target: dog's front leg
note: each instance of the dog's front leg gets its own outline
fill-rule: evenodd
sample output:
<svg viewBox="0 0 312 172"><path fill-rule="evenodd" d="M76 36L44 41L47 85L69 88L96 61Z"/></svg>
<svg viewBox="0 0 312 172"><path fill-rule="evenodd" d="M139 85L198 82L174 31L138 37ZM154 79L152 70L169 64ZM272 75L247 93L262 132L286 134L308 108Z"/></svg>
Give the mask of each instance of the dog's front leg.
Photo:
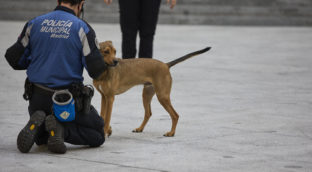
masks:
<svg viewBox="0 0 312 172"><path fill-rule="evenodd" d="M105 127L107 123L106 121L106 117L108 109L108 103L107 99L104 94L100 94L102 95L101 104L101 112L100 114L104 121L104 127L103 129L105 134L108 133L109 133L110 136L112 132L112 130L110 125L109 128L108 132L105 132Z"/></svg>
<svg viewBox="0 0 312 172"><path fill-rule="evenodd" d="M107 110L107 103L106 98L104 94L101 94L102 98L101 96L101 113L100 114L103 119L103 120L105 120L105 118ZM105 125L105 121L104 121L104 125ZM104 128L103 129L104 131Z"/></svg>
<svg viewBox="0 0 312 172"><path fill-rule="evenodd" d="M108 136L110 136L112 134L112 130L110 126L110 122L111 118L112 110L114 100L114 96L107 96L106 99L106 112L104 120L104 129L105 137Z"/></svg>

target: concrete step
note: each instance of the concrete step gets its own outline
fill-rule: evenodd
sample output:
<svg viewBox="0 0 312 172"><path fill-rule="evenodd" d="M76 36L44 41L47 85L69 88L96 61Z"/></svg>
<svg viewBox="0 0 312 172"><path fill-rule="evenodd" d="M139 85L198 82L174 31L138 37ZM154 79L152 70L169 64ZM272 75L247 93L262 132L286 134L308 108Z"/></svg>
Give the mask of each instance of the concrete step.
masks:
<svg viewBox="0 0 312 172"><path fill-rule="evenodd" d="M312 0L231 0L178 0L178 3L174 10L169 9L168 5L166 5L166 1L162 1L159 18L159 23L170 24L233 24L238 25L240 24L247 25L311 25L312 21ZM28 20L36 16L50 11L54 9L56 5L56 1L46 0L28 0L27 2L19 0L9 0L11 1L0 0L0 20ZM119 9L117 0L114 0L113 5L107 6L103 1L87 1L85 7L85 20L92 22L119 23Z"/></svg>

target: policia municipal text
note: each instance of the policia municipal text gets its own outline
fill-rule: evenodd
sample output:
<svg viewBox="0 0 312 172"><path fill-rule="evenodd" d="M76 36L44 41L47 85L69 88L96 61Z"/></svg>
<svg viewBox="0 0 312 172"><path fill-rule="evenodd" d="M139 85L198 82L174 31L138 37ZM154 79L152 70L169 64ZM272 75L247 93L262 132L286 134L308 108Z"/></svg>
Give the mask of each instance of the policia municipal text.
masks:
<svg viewBox="0 0 312 172"><path fill-rule="evenodd" d="M17 146L20 151L24 153L29 152L34 143L38 145L47 144L49 151L56 153L65 153L67 149L64 142L79 145L88 145L92 147L97 147L103 144L105 140L103 130L104 122L90 102L93 92L92 87L83 85L83 67L87 69L89 76L95 79L108 68L102 57L98 49L98 44L95 33L89 24L79 18L83 10L84 0L58 0L58 5L54 11L48 13L37 17L27 22L18 38L17 42L7 49L5 56L8 62L13 69L18 70L27 70L27 78L25 84L25 91L24 98L29 101L29 105L28 110L30 115L30 119L26 125L20 132L17 139ZM65 109L67 105L70 109Z"/></svg>

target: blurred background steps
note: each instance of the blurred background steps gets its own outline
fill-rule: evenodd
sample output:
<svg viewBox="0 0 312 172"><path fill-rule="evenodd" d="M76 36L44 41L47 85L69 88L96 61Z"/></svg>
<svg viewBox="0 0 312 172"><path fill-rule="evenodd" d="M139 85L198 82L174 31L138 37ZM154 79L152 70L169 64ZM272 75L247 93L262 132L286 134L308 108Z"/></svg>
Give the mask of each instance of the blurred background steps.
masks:
<svg viewBox="0 0 312 172"><path fill-rule="evenodd" d="M177 6L172 10L170 9L165 0L162 1L162 3L159 18L159 23L166 24L200 24L223 25L287 25L308 26L312 26L312 0L177 0ZM45 13L54 9L56 5L56 0L0 0L0 20L28 20L38 15ZM113 4L108 6L101 0L87 0L85 8L85 19L90 22L111 23L119 23L119 17L118 0L113 0Z"/></svg>

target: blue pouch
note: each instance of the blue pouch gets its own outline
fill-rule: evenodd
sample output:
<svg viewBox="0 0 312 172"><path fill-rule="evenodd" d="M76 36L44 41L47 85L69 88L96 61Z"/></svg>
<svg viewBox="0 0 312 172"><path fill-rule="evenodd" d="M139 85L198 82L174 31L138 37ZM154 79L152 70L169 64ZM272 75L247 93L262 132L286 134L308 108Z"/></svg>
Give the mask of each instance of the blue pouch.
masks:
<svg viewBox="0 0 312 172"><path fill-rule="evenodd" d="M67 90L61 90L55 92L52 97L53 103L53 109L55 117L61 122L69 122L75 120L75 103L72 94Z"/></svg>

